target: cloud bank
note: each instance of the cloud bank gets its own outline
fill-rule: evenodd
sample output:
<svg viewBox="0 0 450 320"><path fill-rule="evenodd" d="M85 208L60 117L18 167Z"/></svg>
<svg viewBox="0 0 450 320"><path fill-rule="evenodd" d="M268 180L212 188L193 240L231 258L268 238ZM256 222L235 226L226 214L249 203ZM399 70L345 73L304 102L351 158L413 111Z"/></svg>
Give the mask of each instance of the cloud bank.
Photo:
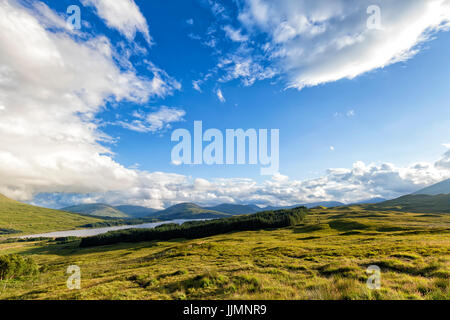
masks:
<svg viewBox="0 0 450 320"><path fill-rule="evenodd" d="M66 192L79 193L112 191L135 186L139 180L139 173L124 167L115 161L111 152L105 145L114 141L99 129L99 121L95 117L98 112L104 109L106 104L125 101L140 104L146 103L150 98L165 96L180 87L162 71L147 61L152 77L141 77L132 67L124 68L114 58L119 55L107 37L76 33L67 29L65 21L42 2L34 2L32 7L23 7L17 1L7 0L0 2L0 88L0 192L20 200L31 199L33 195L42 192Z"/></svg>
<svg viewBox="0 0 450 320"><path fill-rule="evenodd" d="M56 203L53 196L51 201L40 203L48 206L61 207L68 203L108 203L117 205L127 203L146 206L159 209L183 202L194 202L205 205L212 205L222 203L251 204L283 206L322 201L340 201L346 203L352 203L378 197L387 198L393 198L408 194L440 181L450 178L450 151L448 151L434 163L415 163L405 167L398 167L391 163L373 164L366 164L360 161L355 163L350 169L344 168L329 169L324 176L314 179L304 181L294 180L282 175L275 176L271 179L260 183L250 179L241 178L237 179L213 179L209 180L181 175L158 172L152 173L136 171L138 177L131 188L123 188L122 190L82 195L61 195Z"/></svg>

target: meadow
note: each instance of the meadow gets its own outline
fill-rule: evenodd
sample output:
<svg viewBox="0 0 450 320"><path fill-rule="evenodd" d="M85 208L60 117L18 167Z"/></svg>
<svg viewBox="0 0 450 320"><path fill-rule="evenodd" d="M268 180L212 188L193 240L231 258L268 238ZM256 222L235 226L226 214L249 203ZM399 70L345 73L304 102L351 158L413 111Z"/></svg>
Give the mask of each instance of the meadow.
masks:
<svg viewBox="0 0 450 320"><path fill-rule="evenodd" d="M125 243L89 248L79 248L79 239L60 242L49 241L0 243L0 254L18 254L34 259L41 270L38 275L27 278L0 281L0 299L226 299L450 299L450 214L427 214L392 211L374 211L366 206L312 209L304 221L294 226L258 231L235 232L192 240L179 239L168 241L156 241L136 243ZM71 264L81 267L81 290L68 290L66 282L69 276L66 271ZM368 277L366 270L369 265L378 265L381 270L381 287L378 291L369 289L366 284Z"/></svg>

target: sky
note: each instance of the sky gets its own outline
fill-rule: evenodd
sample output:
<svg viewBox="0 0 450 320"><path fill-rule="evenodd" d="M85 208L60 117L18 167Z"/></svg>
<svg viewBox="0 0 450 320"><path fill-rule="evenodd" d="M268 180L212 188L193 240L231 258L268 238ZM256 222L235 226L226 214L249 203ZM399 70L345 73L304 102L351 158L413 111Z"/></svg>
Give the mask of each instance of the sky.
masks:
<svg viewBox="0 0 450 320"><path fill-rule="evenodd" d="M205 205L225 203L269 205L288 205L321 201L355 202L377 197L392 198L407 194L450 177L450 63L450 0L315 0L236 0L230 1L208 0L79 0L1 0L0 5L0 192L14 199L53 208L82 203L134 204L161 209L184 201ZM217 129L225 134L227 129L279 129L279 170L272 176L261 175L261 165L191 165L175 163L170 157L173 148L172 133L179 128L194 132L194 121L202 121L204 129Z"/></svg>

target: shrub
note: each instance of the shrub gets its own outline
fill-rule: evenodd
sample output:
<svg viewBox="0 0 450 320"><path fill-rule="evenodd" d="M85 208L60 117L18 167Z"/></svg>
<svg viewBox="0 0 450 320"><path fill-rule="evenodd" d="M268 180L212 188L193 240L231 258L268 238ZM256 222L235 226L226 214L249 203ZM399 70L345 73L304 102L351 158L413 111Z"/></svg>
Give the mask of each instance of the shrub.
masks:
<svg viewBox="0 0 450 320"><path fill-rule="evenodd" d="M16 279L24 277L34 276L39 273L39 269L37 265L32 258L24 258L18 255L14 254L9 254L11 255L0 256L0 280L7 280Z"/></svg>

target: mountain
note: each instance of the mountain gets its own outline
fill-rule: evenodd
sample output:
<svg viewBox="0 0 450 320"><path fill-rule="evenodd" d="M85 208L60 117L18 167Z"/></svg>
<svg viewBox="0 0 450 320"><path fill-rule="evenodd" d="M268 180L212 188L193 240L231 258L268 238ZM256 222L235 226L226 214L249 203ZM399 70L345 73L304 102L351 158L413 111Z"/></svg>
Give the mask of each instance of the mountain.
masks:
<svg viewBox="0 0 450 320"><path fill-rule="evenodd" d="M81 205L66 207L59 210L64 211L75 213L99 217L118 218L130 218L129 215L113 207L106 204L83 204Z"/></svg>
<svg viewBox="0 0 450 320"><path fill-rule="evenodd" d="M450 194L450 179L448 179L428 187L420 190L414 193L416 195L423 194L430 195L449 194Z"/></svg>
<svg viewBox="0 0 450 320"><path fill-rule="evenodd" d="M217 211L204 208L192 203L183 203L168 208L151 215L153 217L166 220L183 219L209 219L229 217L233 215L231 214Z"/></svg>
<svg viewBox="0 0 450 320"><path fill-rule="evenodd" d="M144 217L149 216L157 212L158 212L158 210L140 206L126 205L122 205L118 206L113 207L131 217L136 218L140 218Z"/></svg>
<svg viewBox="0 0 450 320"><path fill-rule="evenodd" d="M431 195L417 194L408 195L392 200L387 201L373 205L369 205L370 209L387 210L398 210L407 212L422 213L450 213L450 194Z"/></svg>
<svg viewBox="0 0 450 320"><path fill-rule="evenodd" d="M261 211L261 210L262 209L255 205L246 205L226 204L222 204L212 207L207 207L203 208L203 209L225 213L235 215L250 214L255 213Z"/></svg>
<svg viewBox="0 0 450 320"><path fill-rule="evenodd" d="M78 214L43 208L18 202L8 198L0 194L0 236L17 233L26 234L34 234L75 229L79 226L91 223L101 222L103 220L97 218L82 216Z"/></svg>

